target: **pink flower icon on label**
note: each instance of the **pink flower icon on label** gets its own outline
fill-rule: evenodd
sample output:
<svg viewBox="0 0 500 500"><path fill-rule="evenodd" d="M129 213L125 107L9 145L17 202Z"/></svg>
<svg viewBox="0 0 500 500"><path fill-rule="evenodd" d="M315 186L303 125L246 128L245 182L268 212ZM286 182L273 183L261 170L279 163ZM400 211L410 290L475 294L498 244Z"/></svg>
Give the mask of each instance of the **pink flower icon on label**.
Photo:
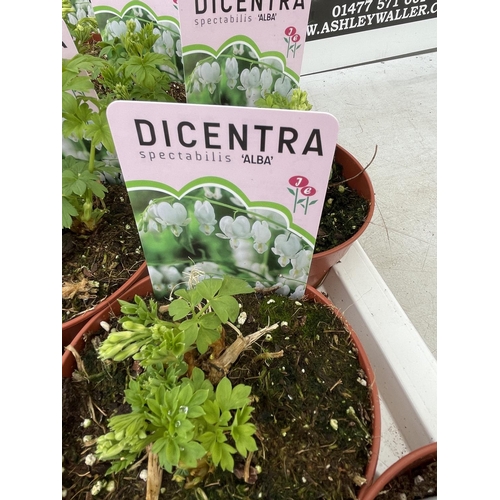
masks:
<svg viewBox="0 0 500 500"><path fill-rule="evenodd" d="M301 38L294 26L290 26L285 29L285 35L284 39L287 44L287 52L286 57L288 58L290 53L292 53L294 59L297 50L299 49L301 45L297 45Z"/></svg>
<svg viewBox="0 0 500 500"><path fill-rule="evenodd" d="M289 184L296 189L288 187L288 191L294 196L294 205L293 212L295 213L299 204L304 210L304 214L307 214L308 207L316 203L319 200L311 200L310 198L316 194L316 190L313 186L308 186L309 181L306 177L302 176L294 176L289 179Z"/></svg>

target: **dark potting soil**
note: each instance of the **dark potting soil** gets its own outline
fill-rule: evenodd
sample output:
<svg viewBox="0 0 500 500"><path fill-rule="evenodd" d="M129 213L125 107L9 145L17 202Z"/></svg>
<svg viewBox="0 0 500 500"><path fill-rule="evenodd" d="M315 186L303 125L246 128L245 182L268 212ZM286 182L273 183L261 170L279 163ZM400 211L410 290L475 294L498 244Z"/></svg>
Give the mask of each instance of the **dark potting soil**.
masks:
<svg viewBox="0 0 500 500"><path fill-rule="evenodd" d="M318 253L330 249L343 243L353 236L360 228L367 218L370 207L370 203L349 186L343 174L343 166L334 161L331 172L331 177L329 181L322 212L314 253Z"/></svg>
<svg viewBox="0 0 500 500"><path fill-rule="evenodd" d="M106 186L108 190L105 197L107 211L96 230L92 234L78 235L70 231L62 231L62 322L66 321L95 306L122 286L139 268L144 261L142 248L126 187L121 184L111 184Z"/></svg>
<svg viewBox="0 0 500 500"><path fill-rule="evenodd" d="M437 496L437 459L433 458L430 462L411 469L391 480L377 496L377 500L418 500Z"/></svg>
<svg viewBox="0 0 500 500"><path fill-rule="evenodd" d="M201 476L203 467L193 472L184 485L175 481L164 470L160 498L173 500L226 499L310 500L323 499L340 500L355 499L363 478L371 447L372 408L365 375L357 360L357 351L348 332L340 321L322 306L306 302L301 305L282 297L251 294L238 297L248 315L246 323L241 328L243 335L248 335L269 324L286 321L272 332L272 339L261 339L241 354L228 375L234 385L244 383L252 386L252 420L257 427L256 440L259 449L250 457L248 482L244 481L245 458L236 456L234 473L209 470L207 475ZM102 330L87 340L82 358L86 373L76 372L77 378L63 380L63 486L67 491L66 497L75 500L98 498L129 500L145 499L146 483L138 477L142 469L147 469L147 453L139 454L136 465L127 470L104 476L111 463L97 461L93 466L86 465L84 458L95 450L95 439L107 431L107 419L112 415L129 411L123 397L123 390L127 379L135 377L138 367L133 362L103 363L97 359L96 348L107 333ZM237 334L228 327L221 343L193 362L206 371L208 360L233 342ZM91 497L89 492L98 480L114 481L115 490ZM92 425L84 430L81 424L86 417L92 420ZM346 412L349 407L353 408L357 418L350 417ZM283 356L275 357L271 354L281 352Z"/></svg>

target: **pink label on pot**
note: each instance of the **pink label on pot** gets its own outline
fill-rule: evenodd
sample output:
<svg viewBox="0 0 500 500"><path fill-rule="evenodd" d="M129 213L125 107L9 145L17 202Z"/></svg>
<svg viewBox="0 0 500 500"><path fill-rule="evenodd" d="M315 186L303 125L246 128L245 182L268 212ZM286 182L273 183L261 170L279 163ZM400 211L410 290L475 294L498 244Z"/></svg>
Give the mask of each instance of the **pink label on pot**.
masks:
<svg viewBox="0 0 500 500"><path fill-rule="evenodd" d="M232 274L248 280L253 286L259 283L266 286L281 284L283 293L300 295L306 283L338 134L338 122L332 115L325 113L223 106L211 106L171 103L116 101L109 105L107 114L117 153L138 225L144 252L157 293L169 293L171 287L185 279L184 275L196 264L212 275Z"/></svg>
<svg viewBox="0 0 500 500"><path fill-rule="evenodd" d="M97 18L102 15L103 20L105 18L104 14L106 13L121 17L127 13L132 14L138 18L144 18L154 12L154 18L149 18L154 21L158 18L175 20L178 25L178 0L149 0L146 2L138 0L92 0L92 6Z"/></svg>
<svg viewBox="0 0 500 500"><path fill-rule="evenodd" d="M306 36L311 0L193 0L179 3L187 100L194 103L227 104L253 107L255 100L269 92L276 91L284 95L298 85Z"/></svg>

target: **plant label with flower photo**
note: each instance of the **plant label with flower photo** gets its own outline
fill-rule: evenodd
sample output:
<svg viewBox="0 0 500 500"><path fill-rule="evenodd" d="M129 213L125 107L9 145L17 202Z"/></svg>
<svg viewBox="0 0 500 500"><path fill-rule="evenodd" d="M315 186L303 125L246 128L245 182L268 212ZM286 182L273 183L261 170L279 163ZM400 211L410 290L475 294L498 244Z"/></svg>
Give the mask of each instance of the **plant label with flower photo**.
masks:
<svg viewBox="0 0 500 500"><path fill-rule="evenodd" d="M147 23L154 23L153 33L159 36L153 47L153 52L169 56L169 65L161 68L168 73L174 82L183 82L183 71L180 36L180 25L177 4L178 0L150 0L146 2L137 0L92 0L92 4L99 27L100 33L104 42L110 42L116 37L120 38L127 32L127 22L135 23L135 31L140 31Z"/></svg>
<svg viewBox="0 0 500 500"><path fill-rule="evenodd" d="M305 290L338 135L338 121L330 114L320 112L253 108L247 107L128 101L115 101L108 106L107 115L123 175L137 224L154 291L159 298L169 294L173 288L186 282L189 273L211 276L231 275L245 280L255 287L278 287L278 293L300 299Z"/></svg>
<svg viewBox="0 0 500 500"><path fill-rule="evenodd" d="M311 0L195 0L179 2L179 16L182 29L182 48L187 101L191 103L254 106L256 101L275 91L286 98L298 86L306 37Z"/></svg>

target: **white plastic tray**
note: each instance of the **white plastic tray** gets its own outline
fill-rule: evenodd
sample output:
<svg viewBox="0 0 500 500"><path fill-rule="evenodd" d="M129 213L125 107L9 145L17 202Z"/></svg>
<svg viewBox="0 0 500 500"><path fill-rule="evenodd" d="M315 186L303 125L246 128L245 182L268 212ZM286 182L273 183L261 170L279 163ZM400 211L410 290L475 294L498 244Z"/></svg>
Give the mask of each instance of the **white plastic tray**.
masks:
<svg viewBox="0 0 500 500"><path fill-rule="evenodd" d="M430 351L357 241L340 262L333 267L319 289L327 294L330 299L343 313L359 337L366 351L375 374L381 400L382 426L382 439L376 475L378 476L397 460L410 451L437 440L437 362Z"/></svg>

